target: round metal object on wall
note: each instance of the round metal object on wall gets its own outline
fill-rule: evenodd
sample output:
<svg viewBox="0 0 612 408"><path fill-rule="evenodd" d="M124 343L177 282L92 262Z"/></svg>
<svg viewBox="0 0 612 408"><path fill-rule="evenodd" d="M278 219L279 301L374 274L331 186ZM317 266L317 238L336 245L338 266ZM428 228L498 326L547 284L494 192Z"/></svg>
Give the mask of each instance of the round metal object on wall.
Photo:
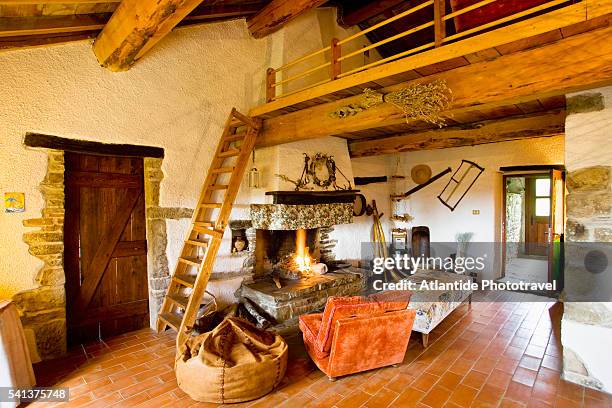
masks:
<svg viewBox="0 0 612 408"><path fill-rule="evenodd" d="M411 177L414 182L418 184L422 184L427 182L431 178L432 172L431 168L427 165L421 164L413 167L411 171Z"/></svg>
<svg viewBox="0 0 612 408"><path fill-rule="evenodd" d="M353 215L356 216L362 216L366 211L367 204L366 203L366 199L364 195L362 194L356 194L354 204Z"/></svg>

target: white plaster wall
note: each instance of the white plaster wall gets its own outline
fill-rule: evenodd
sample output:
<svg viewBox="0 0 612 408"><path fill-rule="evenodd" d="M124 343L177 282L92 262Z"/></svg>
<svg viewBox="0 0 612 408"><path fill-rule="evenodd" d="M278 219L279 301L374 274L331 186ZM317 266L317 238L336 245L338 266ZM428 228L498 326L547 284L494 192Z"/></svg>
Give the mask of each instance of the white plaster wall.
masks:
<svg viewBox="0 0 612 408"><path fill-rule="evenodd" d="M389 241L391 230L395 224L399 227L409 227L422 225L430 227L431 242L455 242L455 234L465 232L474 232L472 242L500 242L502 179L499 167L506 166L545 164L562 164L564 160L564 140L562 136L558 136L456 148L403 153L399 155L399 174L409 177L412 167L418 164L425 164L431 166L433 176L450 166L455 172L462 159L472 160L486 169L453 213L440 203L437 197L447 183L450 176L445 176L411 196L404 204L407 211L415 219L410 223L392 223L384 230ZM355 176L380 175L386 167L388 176L395 172L396 156L380 156L375 158L353 159L354 171ZM369 201L376 197L378 208L387 215L383 219L387 220L391 213L391 204L389 199L391 183L365 185L364 190ZM500 275L498 259L488 259L485 278L494 278ZM415 185L409 178L406 190ZM366 223L363 224L359 239L364 235ZM473 215L471 210L480 210L480 215ZM367 221L371 227L371 219Z"/></svg>
<svg viewBox="0 0 612 408"><path fill-rule="evenodd" d="M354 224L336 226L331 238L338 240L335 250L336 258L351 261L356 261L368 258L372 251L371 245L373 221L372 217L365 214L359 217L354 217ZM389 219L391 213L389 196L391 192L388 183L375 183L355 187L366 197L367 203L371 205L374 199L379 213L384 215L381 220L387 241L391 241L391 226ZM390 176L389 156L377 156L352 159L352 171L355 177Z"/></svg>
<svg viewBox="0 0 612 408"><path fill-rule="evenodd" d="M138 144L164 147L166 156L162 166L166 177L162 182L160 206L193 207L212 154L229 111L233 106L244 112L262 100L262 86L269 53L267 41L254 39L249 36L243 20L175 30L129 71L122 73L113 73L99 66L93 54L89 40L62 45L0 53L0 77L2 81L0 104L0 191L22 191L26 193L26 212L21 214L0 213L0 263L0 296L9 296L15 292L33 287L35 274L42 264L28 253L26 244L22 243L22 220L39 217L42 201L37 185L42 181L46 167L45 155L41 152L24 149L22 140L26 132L31 131L102 142ZM171 222L168 227L170 252L182 242L182 228Z"/></svg>

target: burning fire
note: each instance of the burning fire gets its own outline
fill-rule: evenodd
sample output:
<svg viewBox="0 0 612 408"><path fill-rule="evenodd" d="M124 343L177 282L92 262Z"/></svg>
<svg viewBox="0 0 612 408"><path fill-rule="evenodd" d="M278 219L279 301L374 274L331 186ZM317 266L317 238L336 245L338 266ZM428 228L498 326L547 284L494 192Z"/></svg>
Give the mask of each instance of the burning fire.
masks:
<svg viewBox="0 0 612 408"><path fill-rule="evenodd" d="M297 229L296 232L296 255L294 260L298 267L298 270L303 273L311 272L311 267L312 259L309 254L309 249L306 245L306 241L307 235L305 229Z"/></svg>

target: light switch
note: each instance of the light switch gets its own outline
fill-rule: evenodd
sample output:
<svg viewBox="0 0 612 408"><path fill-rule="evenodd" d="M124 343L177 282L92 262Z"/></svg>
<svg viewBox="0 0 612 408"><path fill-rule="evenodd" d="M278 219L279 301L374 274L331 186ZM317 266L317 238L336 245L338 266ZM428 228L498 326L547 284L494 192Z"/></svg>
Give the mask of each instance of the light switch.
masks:
<svg viewBox="0 0 612 408"><path fill-rule="evenodd" d="M472 210L472 214L474 215L478 215L480 214L480 210Z"/></svg>

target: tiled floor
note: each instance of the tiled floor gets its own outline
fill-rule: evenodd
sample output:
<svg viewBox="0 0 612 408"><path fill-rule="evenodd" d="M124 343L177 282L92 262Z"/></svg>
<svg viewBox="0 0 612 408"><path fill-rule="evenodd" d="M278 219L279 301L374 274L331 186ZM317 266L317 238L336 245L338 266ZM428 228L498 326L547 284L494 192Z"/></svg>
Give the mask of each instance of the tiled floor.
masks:
<svg viewBox="0 0 612 408"><path fill-rule="evenodd" d="M559 332L562 304L549 302L475 302L472 306L462 305L431 333L429 349L423 350L418 336L413 335L403 365L396 368L391 367L346 377L332 383L309 363L292 339L292 352L286 377L278 390L256 401L232 405L238 407L443 407L612 407L612 397L565 381L560 379L561 351ZM74 351L70 358L37 365L36 369L40 385L70 386L71 400L68 406L147 406L160 407L217 406L212 404L194 402L178 388L173 374L174 340L171 332L159 335L149 330L141 330L86 347L81 351ZM51 406L43 403L30 406Z"/></svg>

